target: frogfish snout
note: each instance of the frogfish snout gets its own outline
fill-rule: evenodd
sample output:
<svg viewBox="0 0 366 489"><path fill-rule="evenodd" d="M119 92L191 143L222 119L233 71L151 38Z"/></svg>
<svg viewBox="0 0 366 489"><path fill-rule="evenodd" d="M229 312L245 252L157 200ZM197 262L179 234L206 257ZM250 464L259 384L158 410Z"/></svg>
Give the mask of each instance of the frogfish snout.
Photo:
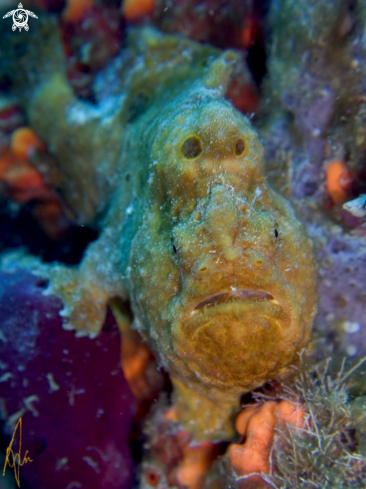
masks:
<svg viewBox="0 0 366 489"><path fill-rule="evenodd" d="M212 188L204 214L205 224L211 236L211 238L217 247L221 249L225 258L231 260L236 259L236 254L233 249L233 242L238 230L239 224L238 217L238 211L233 198L229 190L222 185L218 184Z"/></svg>

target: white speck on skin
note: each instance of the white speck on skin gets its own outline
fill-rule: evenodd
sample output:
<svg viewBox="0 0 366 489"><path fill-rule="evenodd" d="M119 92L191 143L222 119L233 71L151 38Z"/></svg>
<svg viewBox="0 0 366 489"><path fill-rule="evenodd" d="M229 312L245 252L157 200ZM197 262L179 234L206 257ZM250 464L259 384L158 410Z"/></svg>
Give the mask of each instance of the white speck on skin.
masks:
<svg viewBox="0 0 366 489"><path fill-rule="evenodd" d="M255 198L259 197L262 193L262 191L258 186L255 191Z"/></svg>

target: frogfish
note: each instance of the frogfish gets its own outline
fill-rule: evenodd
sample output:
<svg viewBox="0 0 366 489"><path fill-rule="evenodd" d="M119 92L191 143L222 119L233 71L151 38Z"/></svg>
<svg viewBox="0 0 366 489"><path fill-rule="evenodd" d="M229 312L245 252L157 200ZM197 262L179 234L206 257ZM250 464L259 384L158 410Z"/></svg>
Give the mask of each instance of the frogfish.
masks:
<svg viewBox="0 0 366 489"><path fill-rule="evenodd" d="M31 267L50 282L45 293L59 295L64 305L65 328L76 330L78 335L97 336L102 326L109 301L117 297L129 302L134 317L132 325L156 354L159 364L168 371L173 385L173 400L180 422L199 441L229 439L233 434L233 418L238 409L241 395L284 373L309 341L316 308L316 266L311 243L289 202L274 190L266 179L263 148L258 135L249 120L224 97L237 56L233 51L222 51L175 36L162 34L150 28L130 30L125 49L96 79L94 104L76 99L65 78L59 41L32 44L30 34L27 40L29 51L12 71L15 95L21 99L31 126L47 144L58 165L58 188L76 222L95 226L99 232L99 239L89 244L79 265L73 267L58 263L44 264L33 260ZM27 90L19 79L26 76ZM49 25L54 40L57 30Z"/></svg>

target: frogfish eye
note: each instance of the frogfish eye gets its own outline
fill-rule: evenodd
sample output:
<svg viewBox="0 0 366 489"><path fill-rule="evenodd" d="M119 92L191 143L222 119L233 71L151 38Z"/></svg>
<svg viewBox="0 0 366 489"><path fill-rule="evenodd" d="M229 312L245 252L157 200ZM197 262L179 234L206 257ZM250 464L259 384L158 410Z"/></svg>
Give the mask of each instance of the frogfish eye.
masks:
<svg viewBox="0 0 366 489"><path fill-rule="evenodd" d="M191 136L186 139L182 145L181 149L183 156L187 159L194 159L196 158L202 153L203 149L202 144L200 140L197 136Z"/></svg>
<svg viewBox="0 0 366 489"><path fill-rule="evenodd" d="M243 139L241 138L239 138L236 142L234 147L235 155L238 157L242 156L245 150L245 144Z"/></svg>

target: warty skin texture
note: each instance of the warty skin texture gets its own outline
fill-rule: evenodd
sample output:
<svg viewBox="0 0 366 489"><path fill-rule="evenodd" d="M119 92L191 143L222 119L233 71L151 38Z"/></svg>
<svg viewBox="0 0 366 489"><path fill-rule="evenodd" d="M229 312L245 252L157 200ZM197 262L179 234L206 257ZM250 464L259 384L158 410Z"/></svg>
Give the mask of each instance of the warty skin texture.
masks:
<svg viewBox="0 0 366 489"><path fill-rule="evenodd" d="M158 134L152 148L153 172L150 176L151 200L145 211L143 222L132 243L131 256L130 294L133 308L141 326L173 378L177 394L175 400L180 416L194 430L197 437L229 436L228 414L236 410L239 395L260 385L282 371L293 359L295 354L308 342L316 302L315 265L310 243L289 204L269 187L264 176L262 146L250 123L224 100L207 98L199 103L195 102L172 114ZM182 153L182 144L193 135L201 141L203 152L196 158L187 160ZM242 154L235 155L237 141L244 141L245 148ZM198 420L200 411L206 414L199 427L192 426L192 419Z"/></svg>
<svg viewBox="0 0 366 489"><path fill-rule="evenodd" d="M263 148L251 124L223 98L235 56L229 52L219 55L190 83L180 83L172 90L156 92L148 109L122 130L119 142L121 158L105 169L109 179L115 174L106 213L99 220L101 235L97 241L90 244L80 265L74 269L60 265L32 265L36 272L51 279L48 291L61 297L65 305L63 315L70 320L64 326L83 334L97 335L102 325L108 300L117 296L130 301L134 317L133 327L139 330L170 374L174 385L173 399L181 422L194 436L196 441L229 439L234 435L233 417L239 406L240 395L281 374L308 342L316 307L316 269L311 244L288 202L270 188L265 178L263 163ZM42 125L42 113L52 109L56 120L68 121L64 105L53 103L52 92L49 85L30 103L29 116L47 142L47 127ZM121 123L118 111L113 116ZM57 144L61 149L62 133ZM125 114L124 105L119 114Z"/></svg>

